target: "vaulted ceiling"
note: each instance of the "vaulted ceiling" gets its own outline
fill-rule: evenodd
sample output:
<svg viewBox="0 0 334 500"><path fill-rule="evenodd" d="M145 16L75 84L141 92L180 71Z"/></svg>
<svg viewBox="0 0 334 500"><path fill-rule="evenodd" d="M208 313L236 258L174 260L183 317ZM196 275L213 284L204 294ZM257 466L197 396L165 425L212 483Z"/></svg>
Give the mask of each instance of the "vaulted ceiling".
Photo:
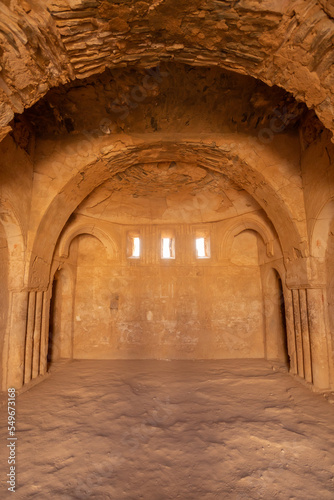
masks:
<svg viewBox="0 0 334 500"><path fill-rule="evenodd" d="M124 0L46 0L4 0L0 5L0 123L3 135L7 134L15 112L19 113L36 102L51 88L104 72L106 68L114 69L139 66L151 68L168 61L177 62L194 66L220 67L257 78L270 86L276 85L290 92L296 99L315 111L325 126L333 131L333 57L332 44L334 29L332 1L278 0L198 0L191 2L187 0L156 0L146 1Z"/></svg>

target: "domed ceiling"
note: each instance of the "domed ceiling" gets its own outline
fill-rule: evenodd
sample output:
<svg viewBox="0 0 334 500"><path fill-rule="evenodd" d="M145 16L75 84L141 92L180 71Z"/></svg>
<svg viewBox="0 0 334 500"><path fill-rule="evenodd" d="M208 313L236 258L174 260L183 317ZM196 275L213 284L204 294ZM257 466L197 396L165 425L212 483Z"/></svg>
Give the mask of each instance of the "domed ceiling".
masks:
<svg viewBox="0 0 334 500"><path fill-rule="evenodd" d="M81 203L76 212L83 215L120 223L178 223L182 222L187 223L210 222L232 217L260 209L259 205L254 201L250 195L236 185L224 175L191 164L170 162L139 164L119 173L96 189Z"/></svg>

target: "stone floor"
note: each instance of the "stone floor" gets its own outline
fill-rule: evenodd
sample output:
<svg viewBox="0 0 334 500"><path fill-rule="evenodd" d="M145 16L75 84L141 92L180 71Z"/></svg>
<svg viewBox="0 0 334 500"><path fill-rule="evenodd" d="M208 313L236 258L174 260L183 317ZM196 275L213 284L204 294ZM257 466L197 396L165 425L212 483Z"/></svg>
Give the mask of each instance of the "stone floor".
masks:
<svg viewBox="0 0 334 500"><path fill-rule="evenodd" d="M16 499L89 499L166 500L241 499L334 500L334 406L321 395L313 393L287 374L276 370L267 362L259 360L195 361L82 361L64 364L43 381L17 397ZM7 490L7 450L5 444L1 448L1 473L0 498L13 498ZM2 425L1 442L6 443L7 429ZM6 408L3 404L1 413L6 416Z"/></svg>

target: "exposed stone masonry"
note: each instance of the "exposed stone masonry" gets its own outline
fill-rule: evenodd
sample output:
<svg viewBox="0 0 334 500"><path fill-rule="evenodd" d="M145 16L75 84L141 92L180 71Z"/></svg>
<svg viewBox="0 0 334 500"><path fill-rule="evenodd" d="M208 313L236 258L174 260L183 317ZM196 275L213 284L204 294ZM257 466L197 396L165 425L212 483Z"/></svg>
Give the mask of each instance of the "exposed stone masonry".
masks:
<svg viewBox="0 0 334 500"><path fill-rule="evenodd" d="M6 128L13 117L13 112L21 112L40 98L49 88L75 78L84 78L105 69L136 65L151 67L159 65L161 61L177 61L197 66L219 66L259 78L269 85L276 84L291 92L297 99L306 102L309 107L315 109L319 117L330 130L333 126L331 98L333 85L332 52L333 21L316 1L273 2L269 0L260 4L251 0L179 2L133 2L129 1L118 3L75 0L76 1L47 2L41 7L27 1L20 5L14 2L11 10L3 3L0 7L4 22L1 34L2 59L0 124Z"/></svg>
<svg viewBox="0 0 334 500"><path fill-rule="evenodd" d="M45 374L49 364L60 358L86 357L197 358L260 357L285 363L293 374L320 389L329 390L334 384L333 345L332 223L334 189L332 171L334 146L331 142L332 120L332 47L333 23L329 2L262 0L176 2L172 0L146 2L72 1L45 2L12 0L1 3L1 46L0 107L2 131L0 150L0 270L4 285L1 295L0 346L3 363L2 386L19 386ZM195 251L195 240L202 239L207 252L201 261ZM142 243L139 256L129 251L135 237ZM166 261L161 248L166 239L173 257Z"/></svg>

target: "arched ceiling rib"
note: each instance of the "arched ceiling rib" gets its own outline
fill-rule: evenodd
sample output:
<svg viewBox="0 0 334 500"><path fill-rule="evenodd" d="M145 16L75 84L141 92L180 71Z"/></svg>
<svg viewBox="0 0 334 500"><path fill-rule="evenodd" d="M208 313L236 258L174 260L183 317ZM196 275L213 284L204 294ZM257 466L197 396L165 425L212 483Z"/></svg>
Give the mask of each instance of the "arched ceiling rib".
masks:
<svg viewBox="0 0 334 500"><path fill-rule="evenodd" d="M228 218L232 218L246 213L262 211L251 195L231 181L228 176L192 164L172 161L174 162L155 162L148 164L139 164L129 168L113 176L107 181L94 190L77 208L76 213L97 220L101 220L124 224L158 224L199 223L216 222Z"/></svg>
<svg viewBox="0 0 334 500"><path fill-rule="evenodd" d="M286 206L275 189L265 181L262 174L232 153L218 147L207 146L200 143L184 144L174 141L170 143L156 143L124 147L122 149L105 154L98 160L88 164L80 169L52 201L39 225L32 250L30 270L29 286L35 288L47 286L49 277L49 271L53 253L59 236L70 216L79 204L98 186L107 180L113 175L139 163L147 164L153 161L177 161L193 163L196 161L198 165L225 174L252 195L253 197L266 212L273 224L279 236L286 259L294 259L293 252L295 248L302 256L303 250L302 240Z"/></svg>
<svg viewBox="0 0 334 500"><path fill-rule="evenodd" d="M129 65L156 66L162 61L172 60L196 66L218 66L255 77L270 85L278 85L292 93L296 98L314 109L326 127L333 131L333 98L334 78L332 41L334 33L331 2L296 0L265 0L261 2L252 0L198 0L191 2L184 0L141 1L127 0L118 3L105 0L50 0L46 2L35 0L13 1L10 11L5 2L0 4L0 55L1 59L0 92L0 124L3 136L10 130L8 126L15 112L20 113L41 98L50 88L74 79L102 72L106 67L113 68Z"/></svg>
<svg viewBox="0 0 334 500"><path fill-rule="evenodd" d="M154 70L145 70L141 68L126 68L114 70L107 70L102 74L76 81L49 91L46 96L24 113L24 118L32 127L37 137L53 137L63 135L110 133L110 137L118 133L134 134L155 132L176 133L197 132L203 134L234 132L242 132L258 136L261 143L263 129L271 129L272 134L297 129L308 108L302 103L297 103L291 94L278 87L269 87L262 82L251 77L216 68L198 68L173 62L161 64L159 68Z"/></svg>

